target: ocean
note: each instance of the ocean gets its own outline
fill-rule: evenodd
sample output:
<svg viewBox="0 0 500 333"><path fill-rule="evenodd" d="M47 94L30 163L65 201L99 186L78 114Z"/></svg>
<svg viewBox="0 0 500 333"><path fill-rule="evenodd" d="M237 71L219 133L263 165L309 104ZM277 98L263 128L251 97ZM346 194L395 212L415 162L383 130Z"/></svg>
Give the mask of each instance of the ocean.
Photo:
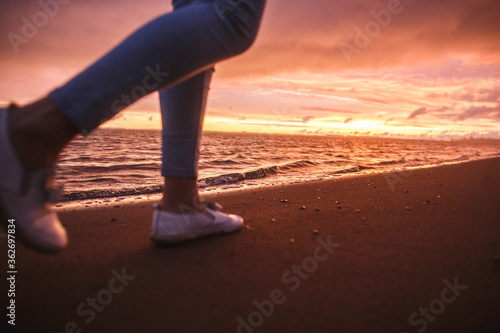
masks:
<svg viewBox="0 0 500 333"><path fill-rule="evenodd" d="M298 183L369 173L410 170L417 168L496 157L500 157L500 145L498 141L478 140L440 141L398 139L393 138L289 135L270 134L204 132L201 145L199 176L199 185L201 192L220 191L238 188ZM161 175L161 132L157 130L98 129L86 138L79 136L63 151L56 167L57 183L65 186L62 201L82 200L143 195L162 192L163 179Z"/></svg>

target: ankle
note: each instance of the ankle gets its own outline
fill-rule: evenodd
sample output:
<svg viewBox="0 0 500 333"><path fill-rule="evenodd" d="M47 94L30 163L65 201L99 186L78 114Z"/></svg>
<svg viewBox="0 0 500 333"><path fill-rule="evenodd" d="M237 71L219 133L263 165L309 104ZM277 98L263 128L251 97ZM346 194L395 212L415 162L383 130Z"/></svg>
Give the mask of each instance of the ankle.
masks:
<svg viewBox="0 0 500 333"><path fill-rule="evenodd" d="M164 211L172 213L182 214L186 214L199 213L203 211L204 207L203 203L200 202L196 204L194 204L191 202L180 202L174 203L170 202L166 202L163 200L159 203L158 208L162 211Z"/></svg>
<svg viewBox="0 0 500 333"><path fill-rule="evenodd" d="M30 170L45 166L45 159L42 155L43 149L42 151L38 149L38 143L43 142L45 139L42 134L30 128L30 123L33 119L30 119L31 114L24 108L11 107L9 111L8 126L8 130L10 139L13 149L22 165L27 169Z"/></svg>
<svg viewBox="0 0 500 333"><path fill-rule="evenodd" d="M176 213L195 213L203 211L204 205L201 201L199 195L196 178L177 178L165 177L164 194L159 206L160 210Z"/></svg>
<svg viewBox="0 0 500 333"><path fill-rule="evenodd" d="M29 170L50 166L56 160L59 153L70 140L76 135L77 131L76 127L62 113L57 107L49 98L45 98L29 105L19 108L13 105L10 109L8 122L9 134L14 150L22 165Z"/></svg>

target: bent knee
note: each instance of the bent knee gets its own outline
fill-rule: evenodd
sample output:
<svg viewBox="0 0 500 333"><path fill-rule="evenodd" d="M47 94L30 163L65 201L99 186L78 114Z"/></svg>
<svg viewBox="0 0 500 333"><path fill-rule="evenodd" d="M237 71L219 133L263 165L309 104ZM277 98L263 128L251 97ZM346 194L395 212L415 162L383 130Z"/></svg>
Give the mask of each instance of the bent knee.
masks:
<svg viewBox="0 0 500 333"><path fill-rule="evenodd" d="M264 0L214 0L214 6L222 23L227 30L229 38L228 43L228 51L233 55L238 55L248 50L253 44L257 36L261 21L263 8Z"/></svg>

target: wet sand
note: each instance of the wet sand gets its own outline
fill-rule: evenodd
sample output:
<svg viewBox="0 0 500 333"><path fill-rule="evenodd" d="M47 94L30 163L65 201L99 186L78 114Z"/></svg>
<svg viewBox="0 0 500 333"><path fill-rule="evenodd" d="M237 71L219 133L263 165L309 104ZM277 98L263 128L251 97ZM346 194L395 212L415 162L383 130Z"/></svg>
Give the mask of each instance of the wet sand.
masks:
<svg viewBox="0 0 500 333"><path fill-rule="evenodd" d="M217 201L224 205L225 211L239 214L245 217L247 228L234 235L213 237L170 248L158 248L149 241L152 208L148 202L61 212L61 218L68 231L71 243L68 249L55 257L39 254L17 244L16 327L9 327L4 316L0 325L1 332L325 332L500 332L500 158L493 159L399 173L372 175L232 192L217 195ZM0 245L2 253L7 253L6 239L2 237ZM2 255L2 274L6 275L6 255ZM7 306L6 293L2 291L3 307ZM2 278L2 290L7 290L6 279Z"/></svg>

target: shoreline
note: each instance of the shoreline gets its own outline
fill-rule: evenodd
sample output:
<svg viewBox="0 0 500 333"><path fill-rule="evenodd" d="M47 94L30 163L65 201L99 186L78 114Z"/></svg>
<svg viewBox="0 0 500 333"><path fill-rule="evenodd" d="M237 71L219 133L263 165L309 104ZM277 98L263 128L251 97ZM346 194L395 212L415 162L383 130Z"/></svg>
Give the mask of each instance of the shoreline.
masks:
<svg viewBox="0 0 500 333"><path fill-rule="evenodd" d="M70 246L56 257L38 254L17 243L16 250L18 267L16 299L17 309L16 330L2 330L7 321L0 322L0 330L7 332L61 332L66 330L88 332L268 332L416 332L425 328L425 332L495 332L500 330L498 311L500 305L500 158L490 159L397 173L366 175L227 193L210 193L225 207L225 211L244 216L247 228L235 234L211 237L177 246L162 248L154 246L150 240L152 208L144 202L60 212L61 220L69 232ZM6 244L2 241L0 248L7 253ZM2 278L2 288L7 288L7 281ZM0 267L6 272L6 259Z"/></svg>
<svg viewBox="0 0 500 333"><path fill-rule="evenodd" d="M394 168L390 170L386 170L372 171L372 169L359 171L359 172L335 174L328 177L322 177L318 179L312 179L299 182L296 181L282 184L258 184L247 186L243 183L238 187L234 187L235 184L227 184L204 188L200 188L200 194L204 197L208 196L211 197L225 193L230 193L234 192L258 190L275 187L290 186L298 184L303 184L348 178L355 178L370 175L389 174L394 173L403 175L402 178L416 170L435 168L450 165L456 165L478 161L488 160L500 158L499 155L494 157L480 158L476 159L456 162L444 162L437 164L418 166L403 167L403 169ZM70 200L57 202L54 208L57 211L65 211L69 209L83 209L91 207L106 207L115 204L129 204L155 201L160 199L162 191L149 193L100 197L96 198ZM253 179L248 179L248 181L256 181Z"/></svg>
<svg viewBox="0 0 500 333"><path fill-rule="evenodd" d="M403 167L433 165L456 161L472 160L480 158L500 156L500 146L494 143L454 142L438 142L430 143L424 140L388 140L372 138L347 137L342 138L296 136L288 138L278 137L242 136L235 138L235 136L210 133L204 137L202 144L204 153L200 155L199 176L199 187L205 187L205 192L234 187L288 183L324 178L330 178L339 173L356 173L360 170L372 169L377 172ZM63 200L90 200L108 197L139 196L162 191L161 162L158 152L160 148L160 142L157 136L146 133L123 132L122 135L113 135L104 131L91 140L80 139L67 147L58 164L56 173L58 181L66 187ZM144 147L139 150L134 141L138 137L142 138ZM224 151L217 148L220 143L224 143ZM82 153L81 147L86 147L87 153ZM276 151L284 153L280 156L276 155Z"/></svg>

